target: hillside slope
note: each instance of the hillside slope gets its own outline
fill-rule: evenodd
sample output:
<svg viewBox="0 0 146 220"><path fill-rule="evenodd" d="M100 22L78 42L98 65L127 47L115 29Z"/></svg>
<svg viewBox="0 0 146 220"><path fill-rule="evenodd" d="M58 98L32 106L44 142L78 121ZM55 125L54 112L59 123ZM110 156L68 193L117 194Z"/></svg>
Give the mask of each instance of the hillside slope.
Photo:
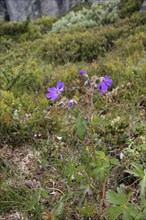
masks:
<svg viewBox="0 0 146 220"><path fill-rule="evenodd" d="M58 18L45 18L35 21L28 21L16 24L10 23L0 23L1 30L0 39L0 60L1 80L0 85L1 91L0 118L1 122L0 175L0 219L29 219L36 220L46 219L50 220L69 219L106 219L141 220L146 218L145 200L146 176L145 170L146 164L146 125L145 120L146 96L146 13L135 13L129 14L129 10L121 19L122 4L121 11L114 11L109 19L101 19L94 17L96 24L81 29L82 22L62 32L52 32L54 23L58 22ZM97 10L96 6L79 12L79 16L86 11ZM57 86L57 82L62 82L65 87ZM66 15L65 19L70 19L70 16ZM50 100L55 94L55 100ZM61 19L59 24L64 26Z"/></svg>

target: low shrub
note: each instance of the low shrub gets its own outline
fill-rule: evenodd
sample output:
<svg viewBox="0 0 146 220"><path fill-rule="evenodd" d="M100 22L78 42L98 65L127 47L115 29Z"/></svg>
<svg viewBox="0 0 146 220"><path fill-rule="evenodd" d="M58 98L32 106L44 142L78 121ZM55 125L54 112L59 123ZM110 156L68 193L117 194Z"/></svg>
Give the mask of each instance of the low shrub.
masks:
<svg viewBox="0 0 146 220"><path fill-rule="evenodd" d="M11 22L4 22L0 23L0 36L8 35L12 37L16 36L17 35L22 34L28 31L28 23L30 22L26 21L24 22L15 23Z"/></svg>
<svg viewBox="0 0 146 220"><path fill-rule="evenodd" d="M113 25L109 25L99 30L100 29L92 29L89 33L89 31L78 33L78 32L73 34L71 33L67 33L63 35L61 34L50 36L47 37L40 45L39 51L41 56L45 61L53 63L53 64L57 63L62 64L60 63L72 62L85 61L90 62L95 59L100 55L104 55L105 51L109 50L110 49L114 46L114 41L120 37L120 38L124 37L124 38L135 32L135 28L140 24L144 23L144 21L146 18L146 14L142 14L144 15L137 15L138 19L140 20L135 23L134 18L136 15L128 20L126 24L124 21L119 21Z"/></svg>
<svg viewBox="0 0 146 220"><path fill-rule="evenodd" d="M124 17L130 16L135 12L140 10L141 6L142 6L143 0L122 0L120 1L119 10L120 10L119 15L121 18L126 18Z"/></svg>
<svg viewBox="0 0 146 220"><path fill-rule="evenodd" d="M42 18L35 20L27 20L24 22L15 23L11 22L4 22L0 23L0 30L1 28L0 37L5 35L8 39L8 37L20 42L22 41L29 40L33 40L42 37L42 35L47 33L52 29L52 25L57 19L57 17L42 17Z"/></svg>
<svg viewBox="0 0 146 220"><path fill-rule="evenodd" d="M96 35L96 38L92 38L93 34L89 33L85 33L70 35L72 34L65 34L62 38L62 35L51 37L46 38L44 41L40 46L40 55L41 53L43 59L49 62L54 63L60 63L75 62L83 60L88 61L90 62L92 59L96 59L99 54L103 55L107 44L106 41L107 41L105 37L101 34Z"/></svg>
<svg viewBox="0 0 146 220"><path fill-rule="evenodd" d="M52 28L51 33L61 33L78 30L86 30L87 28L91 28L96 27L115 22L117 20L118 16L118 6L119 0L112 0L107 3L108 4L93 3L90 8L84 8L81 10L76 12L72 11L66 14L67 15L63 17L53 24Z"/></svg>

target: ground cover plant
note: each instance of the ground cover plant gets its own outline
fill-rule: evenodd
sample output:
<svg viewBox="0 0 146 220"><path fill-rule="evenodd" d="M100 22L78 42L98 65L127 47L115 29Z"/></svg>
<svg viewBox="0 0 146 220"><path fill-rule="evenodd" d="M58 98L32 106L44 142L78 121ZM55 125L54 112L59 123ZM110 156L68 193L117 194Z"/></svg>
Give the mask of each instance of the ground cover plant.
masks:
<svg viewBox="0 0 146 220"><path fill-rule="evenodd" d="M131 219L141 220L146 218L146 126L145 120L146 96L146 13L132 13L135 8L132 0L130 12L121 6L120 18L113 23L106 24L102 27L96 27L79 31L74 28L66 34L58 33L51 33L53 23L59 18L43 18L37 21L29 21L18 24L8 23L1 23L3 33L0 37L0 60L1 80L0 85L1 91L0 118L1 122L0 171L0 219L30 219L34 220L85 219L102 219L106 220L119 219L127 220ZM17 30L17 34L13 34L14 29ZM124 16L121 15L124 9Z"/></svg>

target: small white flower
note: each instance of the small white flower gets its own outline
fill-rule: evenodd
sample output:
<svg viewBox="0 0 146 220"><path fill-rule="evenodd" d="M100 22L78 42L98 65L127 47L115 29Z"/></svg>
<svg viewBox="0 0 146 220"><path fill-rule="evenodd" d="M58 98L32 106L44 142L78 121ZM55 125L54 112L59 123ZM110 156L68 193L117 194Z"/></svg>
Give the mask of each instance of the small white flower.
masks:
<svg viewBox="0 0 146 220"><path fill-rule="evenodd" d="M123 151L122 153L121 151L119 156L122 161L124 157Z"/></svg>
<svg viewBox="0 0 146 220"><path fill-rule="evenodd" d="M58 136L57 135L57 139L60 140L63 138Z"/></svg>
<svg viewBox="0 0 146 220"><path fill-rule="evenodd" d="M56 195L58 193L54 191L49 194L51 195Z"/></svg>

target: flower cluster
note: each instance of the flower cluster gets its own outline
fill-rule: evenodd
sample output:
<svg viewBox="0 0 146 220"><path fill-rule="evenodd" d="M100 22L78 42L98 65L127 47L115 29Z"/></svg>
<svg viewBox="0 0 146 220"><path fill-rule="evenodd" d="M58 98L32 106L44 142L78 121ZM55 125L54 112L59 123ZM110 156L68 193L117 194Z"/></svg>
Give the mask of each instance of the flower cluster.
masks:
<svg viewBox="0 0 146 220"><path fill-rule="evenodd" d="M46 98L47 98L53 101L58 98L60 94L63 90L64 89L64 85L63 83L59 81L56 86L57 87L48 88L48 92L50 92L46 94ZM106 76L99 78L97 77L98 80L100 80L100 82L97 87L97 88L102 95L104 93L107 92L108 88L112 83L112 79L110 79L110 76ZM77 104L75 100L73 99L72 99L68 101L68 107L72 107L74 103ZM82 75L88 78L88 82L89 81L89 77L88 76L84 70L80 70L80 75Z"/></svg>

